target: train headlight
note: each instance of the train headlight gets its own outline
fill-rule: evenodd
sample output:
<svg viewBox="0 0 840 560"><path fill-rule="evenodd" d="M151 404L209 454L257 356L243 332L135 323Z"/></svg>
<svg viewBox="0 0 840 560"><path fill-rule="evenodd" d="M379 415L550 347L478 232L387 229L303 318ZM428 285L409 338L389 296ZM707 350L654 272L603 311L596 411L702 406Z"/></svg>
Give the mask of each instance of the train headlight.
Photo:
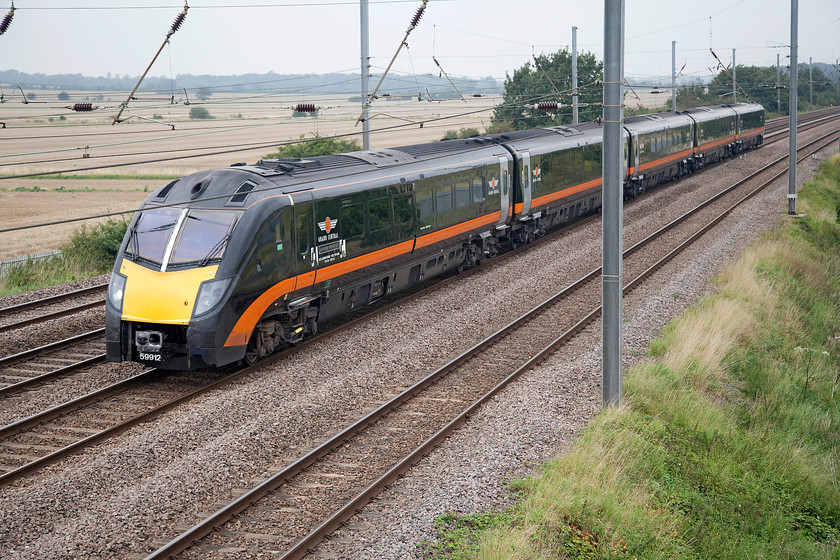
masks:
<svg viewBox="0 0 840 560"><path fill-rule="evenodd" d="M194 309L193 315L198 316L208 312L220 302L230 282L230 278L205 281L201 284Z"/></svg>
<svg viewBox="0 0 840 560"><path fill-rule="evenodd" d="M109 283L108 292L108 299L112 306L121 312L122 311L123 299L126 282L126 277L116 272L113 272Z"/></svg>

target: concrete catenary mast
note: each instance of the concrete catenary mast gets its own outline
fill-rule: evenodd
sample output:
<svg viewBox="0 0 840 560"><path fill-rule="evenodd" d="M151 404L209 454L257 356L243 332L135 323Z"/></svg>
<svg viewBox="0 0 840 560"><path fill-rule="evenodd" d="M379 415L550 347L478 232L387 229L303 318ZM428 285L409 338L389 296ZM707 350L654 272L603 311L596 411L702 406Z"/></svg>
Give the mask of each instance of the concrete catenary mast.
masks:
<svg viewBox="0 0 840 560"><path fill-rule="evenodd" d="M790 62L789 123L789 166L788 210L788 214L796 214L796 160L797 142L796 133L797 129L798 109L798 0L791 0L791 29Z"/></svg>
<svg viewBox="0 0 840 560"><path fill-rule="evenodd" d="M622 396L622 300L623 278L622 250L623 214L623 107L622 87L623 83L624 27L625 0L605 0L604 9L605 18L604 35L603 151L602 266L602 403L604 407L621 405Z"/></svg>

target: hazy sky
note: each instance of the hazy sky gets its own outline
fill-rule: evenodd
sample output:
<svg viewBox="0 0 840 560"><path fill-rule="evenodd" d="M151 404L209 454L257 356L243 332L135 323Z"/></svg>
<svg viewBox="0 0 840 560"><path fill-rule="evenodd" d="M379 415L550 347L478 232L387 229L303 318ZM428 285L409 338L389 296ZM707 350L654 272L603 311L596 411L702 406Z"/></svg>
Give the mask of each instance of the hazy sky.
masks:
<svg viewBox="0 0 840 560"><path fill-rule="evenodd" d="M149 75L205 74L358 72L360 64L358 0L190 0L190 9L183 25L162 53ZM603 2L582 0L430 0L427 10L393 68L403 74L438 73L433 54L450 75L475 77L492 76L499 78L528 62L532 53L550 53L571 44L571 26L578 26L578 48L603 57ZM174 0L16 0L14 19L8 31L0 37L0 68L35 73L80 73L91 76L114 74L137 76L145 70L184 3ZM626 0L625 74L637 78L671 74L671 40L677 40L677 68L685 75L704 75L716 63L709 51L710 45L727 65L736 47L738 64L775 65L777 52L787 57L790 38L790 0ZM800 63L813 59L833 64L840 55L840 0L805 0L799 3ZM386 67L421 0L370 0L370 47L374 72ZM0 0L0 16L10 8Z"/></svg>

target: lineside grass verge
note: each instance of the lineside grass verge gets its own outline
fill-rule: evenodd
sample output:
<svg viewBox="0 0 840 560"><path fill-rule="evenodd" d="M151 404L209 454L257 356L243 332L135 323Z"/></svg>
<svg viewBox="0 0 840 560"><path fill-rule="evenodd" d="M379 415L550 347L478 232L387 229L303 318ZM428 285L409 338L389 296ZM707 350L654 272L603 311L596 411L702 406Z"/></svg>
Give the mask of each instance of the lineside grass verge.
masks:
<svg viewBox="0 0 840 560"><path fill-rule="evenodd" d="M419 545L425 558L530 559L649 559L840 558L840 225L840 154L822 165L820 175L799 192L800 209L807 215L765 236L716 279L716 292L671 323L651 345L649 361L625 373L623 406L599 413L570 451L545 464L540 475L514 483L513 489L521 495L517 505L508 512L475 516L446 515L438 520L439 539Z"/></svg>
<svg viewBox="0 0 840 560"><path fill-rule="evenodd" d="M127 219L109 219L104 222L91 227L83 226L75 231L69 242L61 248L63 254L43 261L29 260L19 265L12 267L6 275L0 279L0 297L39 289L75 281L107 273L112 270L116 256L126 231L128 223Z"/></svg>

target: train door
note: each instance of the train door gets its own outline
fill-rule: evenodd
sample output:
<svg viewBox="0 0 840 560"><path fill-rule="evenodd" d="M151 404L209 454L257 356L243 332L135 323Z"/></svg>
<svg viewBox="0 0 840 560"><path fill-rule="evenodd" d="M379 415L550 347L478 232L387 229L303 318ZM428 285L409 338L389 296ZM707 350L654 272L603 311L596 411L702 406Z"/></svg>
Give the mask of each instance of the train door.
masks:
<svg viewBox="0 0 840 560"><path fill-rule="evenodd" d="M499 176L499 184L497 188L499 188L501 192L501 211L498 226L502 227L507 223L507 219L510 209L511 187L510 188L509 159L506 157L500 157L499 160L500 167Z"/></svg>
<svg viewBox="0 0 840 560"><path fill-rule="evenodd" d="M529 152L522 152L520 161L521 167L521 173L520 171L523 196L523 206L519 217L527 216L530 213L532 200L532 183L533 175L531 169L531 160Z"/></svg>
<svg viewBox="0 0 840 560"><path fill-rule="evenodd" d="M314 232L314 204L308 193L303 200L295 200L294 209L295 244L295 269L297 276L296 290L306 289L312 286L315 278L317 261L315 253Z"/></svg>

